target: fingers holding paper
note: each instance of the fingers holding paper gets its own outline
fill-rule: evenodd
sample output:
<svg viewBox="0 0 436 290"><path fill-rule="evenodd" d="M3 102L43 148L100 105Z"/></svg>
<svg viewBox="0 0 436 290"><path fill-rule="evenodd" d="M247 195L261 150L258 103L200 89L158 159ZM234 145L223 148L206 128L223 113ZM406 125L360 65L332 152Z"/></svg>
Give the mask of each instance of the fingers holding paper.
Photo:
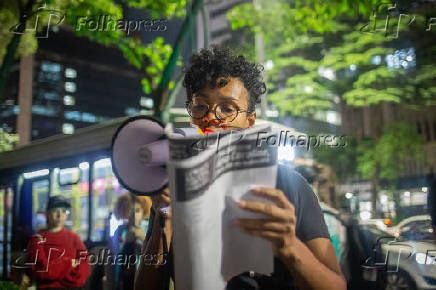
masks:
<svg viewBox="0 0 436 290"><path fill-rule="evenodd" d="M258 187L252 190L253 194L266 198L274 203L270 203L253 201L242 201L238 202L238 206L242 209L266 215L269 218L261 219L235 219L233 223L246 233L253 236L257 236L269 240L272 244L273 251L276 256L288 256L293 249L293 245L296 238L295 234L296 220L294 206L290 203L281 190L263 187Z"/></svg>

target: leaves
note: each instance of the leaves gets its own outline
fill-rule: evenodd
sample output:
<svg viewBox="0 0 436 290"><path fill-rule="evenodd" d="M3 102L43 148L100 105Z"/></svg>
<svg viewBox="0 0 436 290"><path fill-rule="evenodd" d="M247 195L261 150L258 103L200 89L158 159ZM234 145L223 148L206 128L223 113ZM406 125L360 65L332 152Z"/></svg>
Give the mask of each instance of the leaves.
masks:
<svg viewBox="0 0 436 290"><path fill-rule="evenodd" d="M3 128L0 128L0 152L8 151L13 149L14 145L17 143L19 139L18 134L12 134L5 132Z"/></svg>
<svg viewBox="0 0 436 290"><path fill-rule="evenodd" d="M363 178L370 178L374 171L377 163L380 167L380 177L391 181L395 181L403 171L406 161L413 160L423 161L423 143L422 138L417 132L415 127L409 124L401 122L385 128L383 135L377 141L371 140L367 140L360 144L358 148L359 155L358 160L358 169Z"/></svg>
<svg viewBox="0 0 436 290"><path fill-rule="evenodd" d="M284 1L262 2L262 9L256 10L250 2L237 6L226 14L234 29L240 32L239 37L243 39L243 47L251 53L244 53L251 56L254 51L254 32L260 32L264 39L265 60L274 64L266 73L268 92L268 100L284 114L311 116L316 112L330 110L338 105L332 100L335 95L341 99L340 104L356 107L365 107L386 102L417 109L421 106L436 105L436 65L434 65L434 32L419 36L416 31L424 26L424 17L416 15L422 26L418 27L409 24L409 19L403 18L397 27L398 14L390 14L390 27L383 32L388 7L393 7L392 1L364 0L336 0L330 1L301 0L297 1ZM349 150L349 156L358 157L355 161L363 178L371 178L377 164L380 168L380 177L394 180L402 169L403 161L409 158L419 158L421 147L420 143L421 138L412 126L402 123L388 128L377 138L364 141ZM401 49L415 48L416 56L412 57L413 65L397 68L388 64L388 59L401 56ZM329 154L320 150L313 155L322 159L328 164L335 164L340 154ZM336 166L335 171L340 173L340 166ZM397 31L402 40L396 39ZM350 166L350 171L354 171L356 167ZM373 30L378 20L377 30Z"/></svg>
<svg viewBox="0 0 436 290"><path fill-rule="evenodd" d="M142 83L143 90L146 94L150 94L151 92L151 85L149 81L147 80L149 79L144 78L142 79L141 80L141 85Z"/></svg>

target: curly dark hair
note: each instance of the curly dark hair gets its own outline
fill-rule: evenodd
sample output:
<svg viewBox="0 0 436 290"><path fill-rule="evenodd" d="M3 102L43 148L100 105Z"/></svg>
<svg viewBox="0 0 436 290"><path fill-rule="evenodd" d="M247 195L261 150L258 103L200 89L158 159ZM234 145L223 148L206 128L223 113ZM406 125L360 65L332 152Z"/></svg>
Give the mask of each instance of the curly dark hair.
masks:
<svg viewBox="0 0 436 290"><path fill-rule="evenodd" d="M224 87L229 81L230 77L240 78L249 94L248 107L247 114L255 110L255 105L260 102L260 96L266 92L266 86L262 78L263 66L253 63L248 62L243 55L234 55L230 49L224 46L214 45L209 49L203 49L198 53L191 56L190 61L190 66L185 69L185 75L183 85L186 89L188 101L191 101L193 94L208 86L211 88L220 87ZM218 77L222 79L217 83Z"/></svg>
<svg viewBox="0 0 436 290"><path fill-rule="evenodd" d="M130 211L134 203L139 203L143 209L144 217L148 217L150 212L151 204L152 206L151 198L147 196L136 196L130 192L126 192L118 197L114 205L113 213L117 219L129 219Z"/></svg>

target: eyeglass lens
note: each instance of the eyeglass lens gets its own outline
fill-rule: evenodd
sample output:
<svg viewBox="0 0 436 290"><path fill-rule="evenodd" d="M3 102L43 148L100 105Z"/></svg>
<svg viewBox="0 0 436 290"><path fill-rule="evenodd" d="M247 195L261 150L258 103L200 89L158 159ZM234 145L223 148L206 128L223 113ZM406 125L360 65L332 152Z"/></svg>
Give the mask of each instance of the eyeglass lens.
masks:
<svg viewBox="0 0 436 290"><path fill-rule="evenodd" d="M218 104L215 108L215 113L217 117L221 120L226 120L235 116L238 112L238 110L236 106L230 103L221 103L223 104ZM202 118L206 116L210 109L209 105L208 105L204 103L192 103L189 109L190 113L190 115L194 118Z"/></svg>

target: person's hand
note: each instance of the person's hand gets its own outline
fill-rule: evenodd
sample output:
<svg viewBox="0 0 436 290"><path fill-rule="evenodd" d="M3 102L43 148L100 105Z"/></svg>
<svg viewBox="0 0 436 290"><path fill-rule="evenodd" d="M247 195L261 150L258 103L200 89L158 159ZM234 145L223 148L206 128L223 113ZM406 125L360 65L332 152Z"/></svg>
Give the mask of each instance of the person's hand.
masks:
<svg viewBox="0 0 436 290"><path fill-rule="evenodd" d="M145 237L145 232L138 226L132 226L130 227L128 232L132 234L132 240L134 240L138 239L143 240ZM126 239L127 241L127 238Z"/></svg>
<svg viewBox="0 0 436 290"><path fill-rule="evenodd" d="M152 206L158 217L162 215L164 218L169 219L171 218L171 207L168 212L169 213L163 214L159 211L159 205L162 204L169 205L171 201L169 188L167 186L162 192L162 193L151 196L152 202Z"/></svg>
<svg viewBox="0 0 436 290"><path fill-rule="evenodd" d="M270 203L250 201L242 201L238 202L238 206L242 209L267 215L270 218L262 219L235 219L234 224L242 229L247 234L264 238L271 242L274 255L283 258L292 256L296 237L295 233L296 221L294 206L290 203L281 190L263 187L258 187L251 190L255 195L264 197L274 202L274 204Z"/></svg>
<svg viewBox="0 0 436 290"><path fill-rule="evenodd" d="M76 259L72 259L72 267L74 268L78 266L78 261L77 263Z"/></svg>
<svg viewBox="0 0 436 290"><path fill-rule="evenodd" d="M20 287L21 285L20 289L27 289L30 285L30 281L31 283L29 276L28 276L25 274L24 273L20 284Z"/></svg>

